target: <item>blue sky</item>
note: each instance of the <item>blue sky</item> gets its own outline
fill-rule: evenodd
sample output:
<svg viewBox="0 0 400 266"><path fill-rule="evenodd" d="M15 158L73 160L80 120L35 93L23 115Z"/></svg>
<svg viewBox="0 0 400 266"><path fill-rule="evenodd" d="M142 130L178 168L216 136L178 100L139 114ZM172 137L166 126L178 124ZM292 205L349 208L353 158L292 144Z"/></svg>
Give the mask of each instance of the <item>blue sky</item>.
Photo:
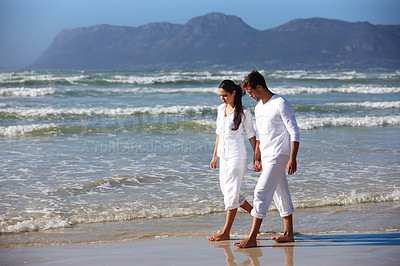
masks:
<svg viewBox="0 0 400 266"><path fill-rule="evenodd" d="M352 22L367 21L373 24L391 24L400 25L400 0L142 0L0 0L0 70L9 70L21 68L35 60L51 43L53 39L61 30L103 24L130 26L140 26L152 22L168 22L180 24L184 24L192 18L212 12L219 12L240 17L245 23L259 30L265 30L282 24L297 18L303 18L320 17L343 20Z"/></svg>

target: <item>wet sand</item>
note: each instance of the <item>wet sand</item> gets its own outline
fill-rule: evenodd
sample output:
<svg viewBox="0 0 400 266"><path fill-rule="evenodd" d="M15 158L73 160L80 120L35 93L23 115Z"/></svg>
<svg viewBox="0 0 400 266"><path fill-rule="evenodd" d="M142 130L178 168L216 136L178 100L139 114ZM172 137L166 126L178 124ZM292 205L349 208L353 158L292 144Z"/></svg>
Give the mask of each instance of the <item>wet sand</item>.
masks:
<svg viewBox="0 0 400 266"><path fill-rule="evenodd" d="M296 235L296 242L287 244L276 244L273 240L260 236L259 241L259 247L247 249L235 248L233 244L241 239L218 242L209 242L206 237L162 238L153 238L130 241L125 241L91 244L36 246L0 249L0 265L7 265L239 265L358 265L400 265L400 232L393 233L371 234L306 235Z"/></svg>

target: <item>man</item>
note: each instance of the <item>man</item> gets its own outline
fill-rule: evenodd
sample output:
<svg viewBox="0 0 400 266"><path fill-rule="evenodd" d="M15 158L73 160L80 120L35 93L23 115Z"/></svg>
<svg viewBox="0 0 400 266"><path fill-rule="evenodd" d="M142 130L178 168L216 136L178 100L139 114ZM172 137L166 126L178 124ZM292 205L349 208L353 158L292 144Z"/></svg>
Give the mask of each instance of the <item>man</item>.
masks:
<svg viewBox="0 0 400 266"><path fill-rule="evenodd" d="M300 136L299 132L292 108L289 103L282 97L271 92L268 88L264 78L259 72L254 70L245 79L242 84L242 88L246 90L250 97L259 102L255 108L255 114L257 130L257 136L256 147L254 157L254 171L258 172L262 171L254 192L254 207L251 213L253 217L253 225L249 236L244 240L233 245L243 248L253 247L257 246L257 236L262 222L265 217L272 200L273 199L277 207L284 222L284 233L280 236L270 238L278 242L294 242L292 215L294 211L293 205L291 199L285 172L290 175L296 172L297 168L296 158L299 147L299 142Z"/></svg>

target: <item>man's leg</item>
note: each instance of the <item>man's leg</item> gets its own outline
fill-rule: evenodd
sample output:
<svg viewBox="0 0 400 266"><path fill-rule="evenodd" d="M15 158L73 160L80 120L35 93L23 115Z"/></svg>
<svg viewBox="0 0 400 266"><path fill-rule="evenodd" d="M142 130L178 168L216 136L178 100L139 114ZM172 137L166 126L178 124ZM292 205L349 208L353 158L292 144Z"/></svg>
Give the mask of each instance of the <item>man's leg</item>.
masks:
<svg viewBox="0 0 400 266"><path fill-rule="evenodd" d="M245 201L240 207L249 213L251 213L251 212L253 208L247 201L246 199Z"/></svg>
<svg viewBox="0 0 400 266"><path fill-rule="evenodd" d="M294 212L293 204L291 198L288 184L286 176L285 171L283 171L279 182L274 195L274 201L279 211L284 223L284 233L277 237L272 237L271 239L279 243L288 242L294 242L293 229L293 220L292 215ZM280 156L279 160L282 160L286 165L289 156Z"/></svg>
<svg viewBox="0 0 400 266"><path fill-rule="evenodd" d="M293 224L292 215L291 213L291 215L284 217L283 216L284 226L284 233L281 235L277 237L271 237L271 239L276 241L277 243L294 242Z"/></svg>

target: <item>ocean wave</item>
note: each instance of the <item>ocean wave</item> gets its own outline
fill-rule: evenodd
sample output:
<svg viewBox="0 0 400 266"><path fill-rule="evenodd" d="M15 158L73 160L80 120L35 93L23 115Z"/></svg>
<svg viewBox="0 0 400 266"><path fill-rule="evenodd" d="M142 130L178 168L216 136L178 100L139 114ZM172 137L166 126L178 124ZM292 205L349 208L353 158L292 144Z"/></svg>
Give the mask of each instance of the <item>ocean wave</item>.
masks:
<svg viewBox="0 0 400 266"><path fill-rule="evenodd" d="M370 72L348 71L319 71L297 70L279 70L273 72L263 71L263 75L268 79L282 79L305 80L331 80L348 81L361 82L365 80L369 80L373 79L378 80L398 80L400 77L400 71L386 72Z"/></svg>
<svg viewBox="0 0 400 266"><path fill-rule="evenodd" d="M161 94L202 94L209 93L219 95L217 85L208 87L207 86L197 87L169 87L164 88L160 87L140 87L118 88L97 87L95 88L79 88L57 89L52 87L34 88L25 87L5 88L0 88L0 97L37 97L51 95L57 95L66 97L87 95L94 96L103 97L107 95L136 94L138 95ZM367 94L394 94L400 92L400 87L394 87L372 86L357 86L335 87L306 87L300 86L292 88L280 87L273 88L273 91L278 94L283 96L287 95L310 94L346 93Z"/></svg>
<svg viewBox="0 0 400 266"><path fill-rule="evenodd" d="M56 94L62 96L87 95L103 97L106 95L117 95L129 93L141 95L156 94L185 94L189 93L194 94L200 93L201 94L210 93L220 95L216 84L215 86L189 87L140 87L118 88L96 87L98 88L80 88L56 89L51 87L37 88L27 88L23 87L13 88L6 88L0 89L0 96L7 97L35 97ZM371 94L392 94L400 92L400 87L395 87L373 86L370 85L366 86L355 86L333 87L310 87L298 86L293 88L277 87L273 89L275 93L282 95L315 94L342 93Z"/></svg>
<svg viewBox="0 0 400 266"><path fill-rule="evenodd" d="M245 72L236 72L230 71L212 72L208 71L196 72L172 71L170 72L157 71L153 72L112 73L110 72L87 73L61 72L50 72L46 73L26 72L4 73L0 73L0 83L5 84L37 84L44 83L67 84L76 84L87 85L91 84L102 85L118 84L141 85L170 84L189 84L212 83L218 83L224 79L241 80L246 76Z"/></svg>
<svg viewBox="0 0 400 266"><path fill-rule="evenodd" d="M370 94L391 94L400 92L400 87L378 86L364 85L366 86L360 85L355 86L331 87L303 87L301 86L292 88L288 88L280 87L274 88L274 90L277 94L284 95L310 94L316 94L339 93L347 93Z"/></svg>
<svg viewBox="0 0 400 266"><path fill-rule="evenodd" d="M0 84L23 84L27 85L32 84L59 84L74 85L78 84L83 85L106 85L117 84L140 85L173 84L217 84L225 79L229 79L241 82L249 72L245 71L165 71L143 72L122 72L118 73L110 72L80 72L18 72L0 73ZM389 72L369 72L347 71L317 71L295 70L293 71L261 71L268 81L287 80L302 80L314 81L335 80L349 82L363 83L370 80L393 81L400 79L399 71Z"/></svg>
<svg viewBox="0 0 400 266"><path fill-rule="evenodd" d="M344 71L332 72L318 71L296 70L290 70L286 71L278 71L271 73L266 72L264 73L266 77L284 79L309 79L322 80L326 80L337 79L335 80L364 79L368 76L364 73L360 73L356 71Z"/></svg>
<svg viewBox="0 0 400 266"><path fill-rule="evenodd" d="M210 93L219 95L218 86L219 85L215 84L213 86L189 87L140 87L118 88L95 88L86 89L78 88L80 89L57 90L57 94L69 96L70 95L95 95L104 96L104 94L121 94L130 93L142 95L151 94L174 94L197 93ZM400 92L400 87L380 86L364 86L359 85L359 86L328 87L309 87L299 86L291 88L283 87L277 87L273 88L273 91L281 95L313 94L343 93L373 94L391 94Z"/></svg>
<svg viewBox="0 0 400 266"><path fill-rule="evenodd" d="M67 117L90 116L95 116L99 115L115 117L116 116L149 115L157 115L174 114L179 115L195 113L203 113L216 112L218 106L158 106L154 107L142 107L120 108L54 108L50 107L46 108L36 108L28 109L8 108L0 109L0 117L11 118L26 118L31 117L35 118L52 117Z"/></svg>
<svg viewBox="0 0 400 266"><path fill-rule="evenodd" d="M331 103L327 105L336 106L350 106L363 107L370 108L383 109L400 108L400 101L396 101L378 102L374 102L366 101L368 102L363 102L355 103L357 102L351 103Z"/></svg>
<svg viewBox="0 0 400 266"><path fill-rule="evenodd" d="M92 125L88 124L74 125L56 124L52 123L48 124L35 124L27 125L5 126L0 127L0 137L14 137L30 135L39 136L66 134L105 134L136 131L143 132L151 132L155 131L164 132L173 132L194 131L198 130L211 132L215 130L215 121L211 119L185 120L179 121L178 118L175 122L170 119L161 119L154 122L142 122L134 120L130 124L127 120L122 124L106 124L102 125L96 124ZM331 116L323 117L308 117L299 115L297 118L298 125L301 130L312 130L320 128L333 127L368 127L391 126L396 126L400 125L400 116L390 116L372 117L368 116L362 117L335 117Z"/></svg>
<svg viewBox="0 0 400 266"><path fill-rule="evenodd" d="M395 126L400 125L400 116L375 116L353 117L334 117L330 116L324 117L308 117L298 116L297 120L299 128L303 130L308 130L327 127L366 127L389 126Z"/></svg>
<svg viewBox="0 0 400 266"><path fill-rule="evenodd" d="M158 208L154 206L143 206L139 209L132 207L123 207L103 206L103 208L99 207L95 209L90 209L90 206L77 212L79 213L66 217L55 213L55 211L45 210L39 215L34 215L34 213L24 219L20 216L20 220L14 219L11 221L0 221L0 233L14 233L38 231L42 231L50 229L67 228L77 224L113 222L129 221L137 219L156 219L163 218L182 217L194 215L204 215L214 213L221 210L217 207L187 208L180 207L170 208L166 207Z"/></svg>
<svg viewBox="0 0 400 266"><path fill-rule="evenodd" d="M56 125L52 123L50 124L39 124L23 125L0 127L0 136L5 137L12 137L26 135L33 135L48 134L55 131L57 129L57 125Z"/></svg>
<svg viewBox="0 0 400 266"><path fill-rule="evenodd" d="M147 94L168 94L191 93L208 93L219 94L218 88L214 86L215 87L195 87L173 88L166 88L146 87L124 88L107 88L99 90L90 90L91 93L97 93L101 94L108 93L124 93ZM85 93L85 91L80 90L79 92L81 93Z"/></svg>
<svg viewBox="0 0 400 266"><path fill-rule="evenodd" d="M17 87L15 88L0 88L0 96L7 97L37 97L55 94L56 90L56 89L51 87L39 88L33 88Z"/></svg>
<svg viewBox="0 0 400 266"><path fill-rule="evenodd" d="M354 205L368 203L378 203L396 201L400 201L400 190L396 189L394 191L386 193L368 192L364 192L358 193L354 190L348 193L343 193L339 195L335 196L326 197L319 199L315 199L305 200L297 202L293 202L296 208L313 208L329 206L337 206Z"/></svg>
<svg viewBox="0 0 400 266"><path fill-rule="evenodd" d="M131 221L137 219L155 219L204 215L222 212L224 212L223 207L214 204L209 206L203 204L196 205L190 204L190 207L170 206L171 207L151 205L152 206L142 205L138 206L137 204L121 206L111 206L107 204L94 206L84 205L72 210L68 213L60 214L59 209L55 208L46 208L42 210L29 211L24 213L20 213L19 216L12 219L2 219L0 222L0 233L15 233L35 231L42 231L50 229L65 228L78 224ZM369 192L358 193L353 191L339 195L327 197L299 200L294 199L294 207L299 209L304 208L318 208L330 206L336 206L355 205L369 203L378 203L400 201L400 191L396 188L394 191L385 193ZM104 182L98 181L97 186L104 186ZM276 207L271 206L269 210L276 210Z"/></svg>
<svg viewBox="0 0 400 266"><path fill-rule="evenodd" d="M85 80L90 79L90 75L86 75L81 73L63 72L44 73L28 72L12 72L8 73L0 73L0 84L40 84L44 83L63 84L77 84L81 81Z"/></svg>
<svg viewBox="0 0 400 266"><path fill-rule="evenodd" d="M32 136L30 135L39 136L69 134L112 134L120 132L134 131L149 132L160 131L158 132L167 131L176 132L200 130L203 131L210 130L214 131L215 122L210 120L195 120L193 121L162 122L148 123L140 123L117 126L100 126L102 127L79 125L63 125L51 123L52 124L37 124L0 127L0 137L11 137Z"/></svg>

